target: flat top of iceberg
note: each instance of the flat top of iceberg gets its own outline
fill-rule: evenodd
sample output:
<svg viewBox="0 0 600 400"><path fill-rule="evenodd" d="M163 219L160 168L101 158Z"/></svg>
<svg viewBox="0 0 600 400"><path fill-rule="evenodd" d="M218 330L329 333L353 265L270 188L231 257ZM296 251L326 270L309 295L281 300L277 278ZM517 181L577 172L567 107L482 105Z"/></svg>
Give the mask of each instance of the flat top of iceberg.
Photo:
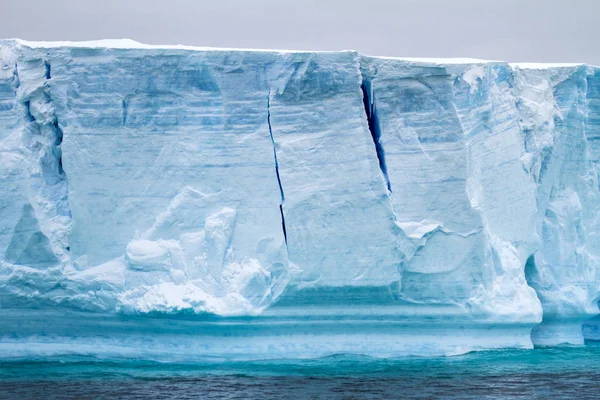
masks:
<svg viewBox="0 0 600 400"><path fill-rule="evenodd" d="M153 45L141 43L131 39L107 39L88 41L30 41L19 39L10 39L21 45L33 48L50 48L67 47L90 48L133 49L166 49L200 51L244 51L263 52L286 53L335 53L339 51L318 51L275 49L232 48L207 47L183 45L179 44L175 45ZM375 56L371 56L374 58L433 64L482 64L494 62L502 62L497 60L488 60L472 58L426 58ZM511 66L526 69L543 69L561 67L573 67L590 64L578 63L532 63L525 62L521 63L510 63ZM353 50L343 50L346 51L355 51Z"/></svg>

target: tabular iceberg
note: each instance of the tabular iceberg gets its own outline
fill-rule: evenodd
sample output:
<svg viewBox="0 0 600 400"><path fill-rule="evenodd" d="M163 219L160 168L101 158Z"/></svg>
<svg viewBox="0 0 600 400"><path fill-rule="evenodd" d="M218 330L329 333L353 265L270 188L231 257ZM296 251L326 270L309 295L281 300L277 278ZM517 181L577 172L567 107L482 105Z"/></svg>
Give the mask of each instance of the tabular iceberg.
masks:
<svg viewBox="0 0 600 400"><path fill-rule="evenodd" d="M347 352L378 356L457 354L478 349L584 342L583 331L594 339L595 325L581 326L597 314L600 295L600 185L600 68L583 65L533 65L473 60L421 60L368 57L355 52L304 52L207 49L178 46L149 46L126 40L77 43L0 41L0 357L67 353L189 359L210 357L240 359L320 356Z"/></svg>

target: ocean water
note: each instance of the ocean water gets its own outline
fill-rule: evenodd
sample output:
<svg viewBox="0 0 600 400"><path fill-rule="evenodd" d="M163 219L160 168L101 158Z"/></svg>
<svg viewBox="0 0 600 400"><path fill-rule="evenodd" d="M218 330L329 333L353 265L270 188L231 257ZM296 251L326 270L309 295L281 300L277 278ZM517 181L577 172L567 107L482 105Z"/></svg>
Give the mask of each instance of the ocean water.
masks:
<svg viewBox="0 0 600 400"><path fill-rule="evenodd" d="M476 352L460 356L432 358L375 359L361 356L339 355L309 360L282 360L243 362L165 363L134 360L124 360L71 357L43 359L17 359L0 361L0 398L5 399L277 399L328 399L332 398L355 399L378 399L401 398L432 399L600 399L600 343L591 343L586 346Z"/></svg>

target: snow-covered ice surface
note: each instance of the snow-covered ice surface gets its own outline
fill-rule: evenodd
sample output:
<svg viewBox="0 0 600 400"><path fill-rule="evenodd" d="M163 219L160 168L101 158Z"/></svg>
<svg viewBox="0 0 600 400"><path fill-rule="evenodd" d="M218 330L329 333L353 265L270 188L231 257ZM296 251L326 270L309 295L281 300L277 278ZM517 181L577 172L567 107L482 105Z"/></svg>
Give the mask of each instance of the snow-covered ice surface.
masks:
<svg viewBox="0 0 600 400"><path fill-rule="evenodd" d="M600 68L577 64L515 64L478 60L429 60L370 57L354 52L313 52L238 50L143 45L129 40L73 43L0 40L0 357L70 353L167 359L232 358L236 359L310 357L346 352L382 356L458 354L479 349L583 342L582 325L597 314L600 291L600 188ZM583 330L590 339L600 338L598 325L592 319Z"/></svg>

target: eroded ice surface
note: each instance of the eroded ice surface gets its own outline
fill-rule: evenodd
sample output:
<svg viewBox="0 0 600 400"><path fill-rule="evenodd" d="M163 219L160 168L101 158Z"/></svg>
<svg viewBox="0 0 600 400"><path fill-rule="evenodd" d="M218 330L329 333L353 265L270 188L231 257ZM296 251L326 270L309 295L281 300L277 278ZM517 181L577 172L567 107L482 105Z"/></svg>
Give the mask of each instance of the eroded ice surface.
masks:
<svg viewBox="0 0 600 400"><path fill-rule="evenodd" d="M179 358L212 357L240 358L305 357L350 352L377 356L455 354L475 349L583 342L582 323L598 313L600 260L598 234L600 135L600 69L584 65L516 65L478 60L426 60L367 57L354 52L253 51L141 45L131 41L60 43L0 41L0 317L0 356L11 356L65 352ZM591 339L597 330L592 321L585 330Z"/></svg>

